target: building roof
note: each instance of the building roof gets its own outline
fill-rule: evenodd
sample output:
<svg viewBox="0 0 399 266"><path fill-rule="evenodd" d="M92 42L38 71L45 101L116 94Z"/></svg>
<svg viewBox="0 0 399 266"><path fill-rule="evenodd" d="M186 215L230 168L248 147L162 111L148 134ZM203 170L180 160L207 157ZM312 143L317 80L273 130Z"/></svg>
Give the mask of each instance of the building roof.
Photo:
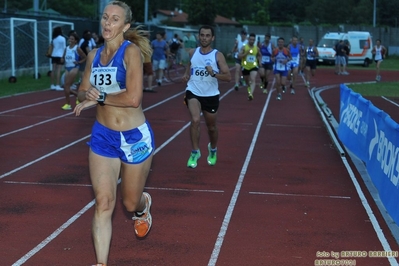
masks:
<svg viewBox="0 0 399 266"><path fill-rule="evenodd" d="M167 10L159 9L155 12L161 14L168 17L172 22L181 23L188 23L188 14L184 12L180 11ZM239 25L241 24L236 21L232 20L219 15L217 15L215 19L215 24L232 25Z"/></svg>

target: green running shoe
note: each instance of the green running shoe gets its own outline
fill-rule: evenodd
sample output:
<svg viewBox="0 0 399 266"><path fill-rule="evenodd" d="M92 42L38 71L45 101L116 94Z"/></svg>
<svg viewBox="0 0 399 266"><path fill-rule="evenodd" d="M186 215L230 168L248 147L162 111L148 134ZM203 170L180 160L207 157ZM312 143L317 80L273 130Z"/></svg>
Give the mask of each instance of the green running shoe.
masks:
<svg viewBox="0 0 399 266"><path fill-rule="evenodd" d="M209 165L214 166L216 164L217 158L217 149L211 149L211 145L209 142L208 146L208 150L209 154L207 158L207 161Z"/></svg>
<svg viewBox="0 0 399 266"><path fill-rule="evenodd" d="M195 168L197 165L197 161L201 156L200 150L196 150L198 151L192 151L189 158L187 163L187 167L191 168Z"/></svg>

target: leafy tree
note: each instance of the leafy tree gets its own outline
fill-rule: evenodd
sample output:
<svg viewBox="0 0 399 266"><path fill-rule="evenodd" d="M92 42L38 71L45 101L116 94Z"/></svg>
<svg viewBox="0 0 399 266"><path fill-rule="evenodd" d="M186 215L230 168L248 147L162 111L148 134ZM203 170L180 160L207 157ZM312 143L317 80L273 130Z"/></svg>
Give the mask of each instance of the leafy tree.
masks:
<svg viewBox="0 0 399 266"><path fill-rule="evenodd" d="M303 18L298 18L296 13L299 6L299 1L283 0L271 0L270 6L270 10L272 10L271 15L270 13L270 18L272 22L291 22L295 23L299 21L299 20Z"/></svg>
<svg viewBox="0 0 399 266"><path fill-rule="evenodd" d="M393 27L395 27L399 26L399 17L398 13L399 7L399 1L395 0L396 1L388 0L377 0L377 24L382 25L389 25ZM372 16L371 19L372 21Z"/></svg>
<svg viewBox="0 0 399 266"><path fill-rule="evenodd" d="M297 23L310 22L314 24L367 24L371 25L373 21L373 0L281 0L252 0L244 2L241 0L148 0L149 7L148 12L148 19L151 20L153 14L157 9L175 10L175 8L180 9L189 14L189 21L193 24L213 24L216 14L229 18L233 17L238 21L243 21L255 23L261 25L265 25L269 23ZM51 8L59 12L63 15L99 19L98 0L46 0L46 8ZM399 25L399 16L397 11L399 10L399 0L377 0L377 24L382 25L395 26ZM26 10L33 7L33 0L24 0L12 1L0 0L0 7L7 7L7 11L12 12ZM124 0L132 9L134 19L139 22L144 22L144 10L145 0ZM41 5L45 0L39 0Z"/></svg>
<svg viewBox="0 0 399 266"><path fill-rule="evenodd" d="M89 18L97 18L98 16L98 9L97 5L94 4L93 1L87 0L68 0L67 5L64 1L54 0L47 0L47 8L51 8L59 12L64 15L71 16L75 16Z"/></svg>
<svg viewBox="0 0 399 266"><path fill-rule="evenodd" d="M216 6L217 14L219 15L230 19L236 16L235 11L237 8L237 1L233 0L217 0L219 1L214 1Z"/></svg>
<svg viewBox="0 0 399 266"><path fill-rule="evenodd" d="M256 7L258 11L257 12L255 17L255 21L256 21L258 25L266 25L269 23L270 19L270 14L269 10L270 0L262 0L264 1L255 4Z"/></svg>
<svg viewBox="0 0 399 266"><path fill-rule="evenodd" d="M217 14L216 4L214 3L217 1L209 0L190 0L185 6L189 8L186 12L188 15L188 23L194 25L213 25Z"/></svg>
<svg viewBox="0 0 399 266"><path fill-rule="evenodd" d="M373 14L373 6L374 5L370 4L370 0L361 0L354 6L353 10L353 14L350 18L350 23L353 24L371 24L372 22Z"/></svg>

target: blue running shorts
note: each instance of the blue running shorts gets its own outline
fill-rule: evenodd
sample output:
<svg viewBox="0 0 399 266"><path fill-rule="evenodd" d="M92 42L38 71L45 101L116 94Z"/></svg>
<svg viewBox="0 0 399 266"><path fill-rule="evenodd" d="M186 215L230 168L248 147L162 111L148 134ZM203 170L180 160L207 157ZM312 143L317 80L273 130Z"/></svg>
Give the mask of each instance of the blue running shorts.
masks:
<svg viewBox="0 0 399 266"><path fill-rule="evenodd" d="M97 154L105 157L116 158L120 158L123 162L131 164L139 164L146 160L153 152L155 148L153 132L148 122L147 122L136 128L125 131L116 131L108 128L96 121L92 128L92 133L90 142L88 143L92 151Z"/></svg>

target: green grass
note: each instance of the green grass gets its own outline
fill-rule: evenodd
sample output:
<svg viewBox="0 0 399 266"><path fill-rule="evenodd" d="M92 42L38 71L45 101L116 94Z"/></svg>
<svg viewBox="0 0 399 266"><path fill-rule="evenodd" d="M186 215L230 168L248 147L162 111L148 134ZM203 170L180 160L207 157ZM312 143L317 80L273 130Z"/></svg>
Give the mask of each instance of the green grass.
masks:
<svg viewBox="0 0 399 266"><path fill-rule="evenodd" d="M0 97L12 95L27 92L44 90L49 89L51 80L50 79L47 75L41 74L41 78L37 79L33 79L33 75L17 77L17 82L15 83L9 83L8 78L6 79L0 79Z"/></svg>
<svg viewBox="0 0 399 266"><path fill-rule="evenodd" d="M377 82L379 83L357 84L352 84L348 85L349 88L358 93L364 96L378 96L395 97L399 97L399 82Z"/></svg>
<svg viewBox="0 0 399 266"><path fill-rule="evenodd" d="M27 92L45 90L50 87L50 78L45 74L41 74L41 78L34 80L33 75L17 77L17 83L9 83L8 78L4 79L0 79L0 97L2 97ZM376 96L399 97L399 82L379 82L381 83L356 85L349 85L355 91L356 91L365 96ZM399 56L390 56L381 63L381 71L392 70L399 71ZM348 70L353 69L361 69L366 70L375 69L375 64L373 63L367 68L355 65L349 65ZM234 65L234 58L228 57L226 58L227 64ZM335 66L324 66L320 65L321 68L331 68Z"/></svg>

